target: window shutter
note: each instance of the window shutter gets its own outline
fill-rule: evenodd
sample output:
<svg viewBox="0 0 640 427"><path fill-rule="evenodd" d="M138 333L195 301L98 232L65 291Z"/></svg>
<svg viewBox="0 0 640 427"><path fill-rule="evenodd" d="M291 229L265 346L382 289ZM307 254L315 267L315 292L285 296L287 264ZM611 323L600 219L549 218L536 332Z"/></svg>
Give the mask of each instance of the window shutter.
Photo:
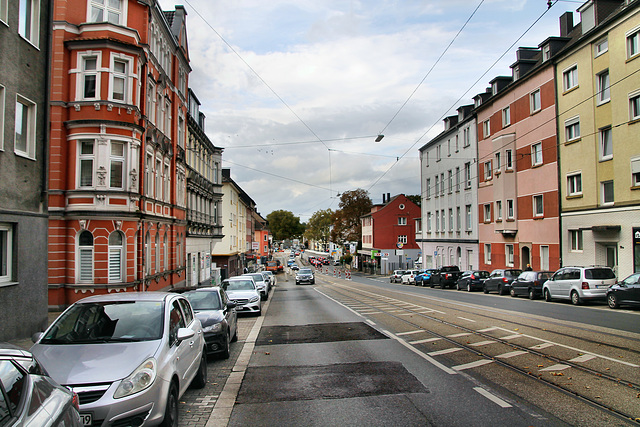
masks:
<svg viewBox="0 0 640 427"><path fill-rule="evenodd" d="M121 265L122 258L120 249L110 249L109 254L109 282L122 282Z"/></svg>
<svg viewBox="0 0 640 427"><path fill-rule="evenodd" d="M79 280L82 282L93 282L93 253L92 249L80 249L79 252L80 263L79 270Z"/></svg>

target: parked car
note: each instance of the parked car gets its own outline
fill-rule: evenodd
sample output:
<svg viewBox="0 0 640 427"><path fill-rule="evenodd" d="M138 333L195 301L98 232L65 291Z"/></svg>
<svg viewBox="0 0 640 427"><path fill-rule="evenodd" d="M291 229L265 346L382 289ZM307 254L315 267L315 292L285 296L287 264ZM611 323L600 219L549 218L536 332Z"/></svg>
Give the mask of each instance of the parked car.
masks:
<svg viewBox="0 0 640 427"><path fill-rule="evenodd" d="M430 285L433 273L437 272L437 269L425 269L420 272L415 278L415 285L418 286L425 286Z"/></svg>
<svg viewBox="0 0 640 427"><path fill-rule="evenodd" d="M295 263L293 263L290 267L292 268L290 269L296 271L299 270L299 266Z"/></svg>
<svg viewBox="0 0 640 427"><path fill-rule="evenodd" d="M406 270L404 274L402 275L401 279L401 283L404 284L415 284L415 277L421 272L418 270Z"/></svg>
<svg viewBox="0 0 640 427"><path fill-rule="evenodd" d="M235 276L222 281L222 287L227 294L230 300L236 303L236 311L239 313L253 313L259 316L261 315L261 296L252 277L242 276Z"/></svg>
<svg viewBox="0 0 640 427"><path fill-rule="evenodd" d="M511 284L523 271L519 269L496 269L491 272L489 277L483 282L483 290L485 294L495 291L500 295L504 295L510 293Z"/></svg>
<svg viewBox="0 0 640 427"><path fill-rule="evenodd" d="M439 286L442 290L446 287L453 288L455 287L458 280L462 273L457 266L443 266L431 275L430 287Z"/></svg>
<svg viewBox="0 0 640 427"><path fill-rule="evenodd" d="M78 410L78 396L67 388L62 386L50 377L46 371L31 353L16 346L6 343L0 343L0 426L15 427L65 426L78 427L83 426Z"/></svg>
<svg viewBox="0 0 640 427"><path fill-rule="evenodd" d="M578 305L587 300L605 300L607 292L610 286L616 284L616 276L611 268L604 266L600 267L594 266L590 267L572 266L567 266L556 271L552 277L543 284L543 296L548 303L554 299L559 299L570 300L574 305Z"/></svg>
<svg viewBox="0 0 640 427"><path fill-rule="evenodd" d="M405 270L394 270L391 276L390 277L390 283L397 283L402 281L402 275L406 274L405 273Z"/></svg>
<svg viewBox="0 0 640 427"><path fill-rule="evenodd" d="M315 278L312 269L308 268L301 268L296 273L295 277L296 285L300 285L306 283L311 284L311 285L315 284Z"/></svg>
<svg viewBox="0 0 640 427"><path fill-rule="evenodd" d="M267 301L269 293L268 285L263 275L259 273L251 273L243 274L242 276L252 277L260 294L263 301Z"/></svg>
<svg viewBox="0 0 640 427"><path fill-rule="evenodd" d="M512 297L516 297L520 295L526 295L532 300L542 296L542 291L544 283L553 275L554 271L523 271L511 284L510 294Z"/></svg>
<svg viewBox="0 0 640 427"><path fill-rule="evenodd" d="M607 291L606 296L609 307L613 309L617 308L621 305L640 305L640 273L636 273L629 276L623 280L611 286Z"/></svg>
<svg viewBox="0 0 640 427"><path fill-rule="evenodd" d="M277 276L271 271L266 271L262 273L265 274L267 274L269 276L270 280L270 285L271 287L276 286L277 282Z"/></svg>
<svg viewBox="0 0 640 427"><path fill-rule="evenodd" d="M476 290L483 290L484 281L489 277L490 273L484 270L472 270L470 271L464 271L456 283L457 290L466 290L469 292Z"/></svg>
<svg viewBox="0 0 640 427"><path fill-rule="evenodd" d="M189 301L198 319L202 325L206 347L207 354L217 354L223 359L228 359L230 355L230 342L234 342L238 340L237 329L237 313L235 309L236 304L228 298L225 291L218 287L210 287L206 288L200 288L183 294Z"/></svg>
<svg viewBox="0 0 640 427"><path fill-rule="evenodd" d="M271 290L272 284L272 278L271 280L272 275L270 275L266 272L268 271L260 271L260 275L261 273L267 286L267 294L269 294Z"/></svg>
<svg viewBox="0 0 640 427"><path fill-rule="evenodd" d="M31 351L56 381L79 394L80 414L85 425L132 425L152 424L178 425L178 401L190 384L201 389L206 384L207 368L205 345L200 321L196 318L188 300L180 294L159 292L125 292L87 297L73 304L58 317L45 332L35 335L36 341Z"/></svg>

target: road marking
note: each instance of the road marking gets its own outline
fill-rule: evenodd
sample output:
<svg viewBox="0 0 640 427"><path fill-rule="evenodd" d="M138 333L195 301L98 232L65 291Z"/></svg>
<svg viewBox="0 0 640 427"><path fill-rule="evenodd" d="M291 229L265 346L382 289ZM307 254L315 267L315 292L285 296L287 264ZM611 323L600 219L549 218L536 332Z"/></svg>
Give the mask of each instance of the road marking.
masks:
<svg viewBox="0 0 640 427"><path fill-rule="evenodd" d="M449 338L454 338L468 336L473 334L466 332L464 333L460 333L449 335L446 336Z"/></svg>
<svg viewBox="0 0 640 427"><path fill-rule="evenodd" d="M476 323L476 321L474 320L463 317L458 316L458 319L464 320L470 322Z"/></svg>
<svg viewBox="0 0 640 427"><path fill-rule="evenodd" d="M476 347L488 345L496 343L496 341L482 341L475 343L469 345L475 347Z"/></svg>
<svg viewBox="0 0 640 427"><path fill-rule="evenodd" d="M462 348L458 347L453 347L455 348L451 348L443 350L427 353L430 356L435 356L453 353L462 350Z"/></svg>
<svg viewBox="0 0 640 427"><path fill-rule="evenodd" d="M434 337L434 338L423 339L409 342L411 344L419 344L424 343L437 341L442 339L438 337Z"/></svg>
<svg viewBox="0 0 640 427"><path fill-rule="evenodd" d="M477 392L503 408L507 408L512 407L512 405L492 394L484 389L480 387L474 387L473 389Z"/></svg>
<svg viewBox="0 0 640 427"><path fill-rule="evenodd" d="M499 338L499 339L504 340L510 340L522 337L524 336L521 334L513 334L515 335L511 335Z"/></svg>
<svg viewBox="0 0 640 427"><path fill-rule="evenodd" d="M409 331L405 332L401 332L396 334L398 336L402 336L415 334L425 332L424 330L420 329L418 330Z"/></svg>
<svg viewBox="0 0 640 427"><path fill-rule="evenodd" d="M515 351L506 353L496 356L496 357L501 358L509 358L525 354L529 354L527 352L518 350L519 351Z"/></svg>
<svg viewBox="0 0 640 427"><path fill-rule="evenodd" d="M531 349L536 349L534 350L542 349L554 346L555 344L547 342L542 344L541 344L530 347L528 348Z"/></svg>
<svg viewBox="0 0 640 427"><path fill-rule="evenodd" d="M473 362L461 365L454 366L451 368L457 371L475 368L475 367L479 367L488 364L493 363L493 360L485 359L480 359L480 360Z"/></svg>
<svg viewBox="0 0 640 427"><path fill-rule="evenodd" d="M543 369L538 370L541 371L555 371L564 370L571 367L570 365L561 364L557 364Z"/></svg>
<svg viewBox="0 0 640 427"><path fill-rule="evenodd" d="M441 363L422 352L406 342L402 339L394 334L385 330L381 331L386 334L390 337L394 339L402 345L413 352L421 357L425 360L430 363L434 366L442 370L446 373L453 375L457 374L457 372L447 367Z"/></svg>
<svg viewBox="0 0 640 427"><path fill-rule="evenodd" d="M593 359L598 357L592 354L585 354L572 359L570 359L569 362L585 362Z"/></svg>
<svg viewBox="0 0 640 427"><path fill-rule="evenodd" d="M376 325L376 323L369 319L365 319L365 321L371 325Z"/></svg>
<svg viewBox="0 0 640 427"><path fill-rule="evenodd" d="M476 331L478 332L488 332L493 331L498 329L498 327L492 327L488 328L479 330Z"/></svg>

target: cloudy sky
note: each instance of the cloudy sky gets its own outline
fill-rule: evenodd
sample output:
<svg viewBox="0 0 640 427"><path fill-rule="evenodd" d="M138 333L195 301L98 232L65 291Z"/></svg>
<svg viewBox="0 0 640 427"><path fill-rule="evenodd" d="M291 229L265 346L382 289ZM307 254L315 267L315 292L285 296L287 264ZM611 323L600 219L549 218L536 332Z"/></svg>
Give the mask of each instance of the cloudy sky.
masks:
<svg viewBox="0 0 640 427"><path fill-rule="evenodd" d="M582 1L558 1L549 10L546 0L159 0L163 10L173 10L176 4L183 4L188 12L187 25L192 72L188 83L201 102L206 118L206 132L214 145L224 148L223 167L231 169L231 176L252 198L263 216L280 209L291 211L304 222L317 210L338 207L340 192L362 188L368 191L374 204L382 202L382 193L420 194L418 149L443 130L442 118L455 113L457 106L471 103L473 95L484 91L492 77L512 74L509 65L515 62L515 50L520 46L535 47L548 37L559 35L559 17L566 11L575 11ZM386 135L380 143L374 142L379 133Z"/></svg>

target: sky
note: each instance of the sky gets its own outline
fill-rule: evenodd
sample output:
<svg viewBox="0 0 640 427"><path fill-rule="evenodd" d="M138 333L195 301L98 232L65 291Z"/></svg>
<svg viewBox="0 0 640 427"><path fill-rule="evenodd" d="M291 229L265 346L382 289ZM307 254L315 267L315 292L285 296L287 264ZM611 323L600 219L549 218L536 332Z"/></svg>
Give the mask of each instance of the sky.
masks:
<svg viewBox="0 0 640 427"><path fill-rule="evenodd" d="M288 210L305 223L315 211L339 208L339 194L360 188L368 191L373 203L382 203L382 194L420 194L419 149L443 130L443 118L456 114L457 107L472 103L473 96L484 91L490 80L499 75L510 75L517 47L536 47L548 37L559 35L559 17L566 11L576 12L582 1L556 1L549 9L547 0L165 0L159 0L163 10L174 10L179 3L186 8L190 66L189 85L201 103L201 110L206 116L206 133L215 146L223 148L223 168L230 168L232 178L256 203L257 210L265 217L274 210ZM374 142L379 133L385 136L379 143Z"/></svg>

